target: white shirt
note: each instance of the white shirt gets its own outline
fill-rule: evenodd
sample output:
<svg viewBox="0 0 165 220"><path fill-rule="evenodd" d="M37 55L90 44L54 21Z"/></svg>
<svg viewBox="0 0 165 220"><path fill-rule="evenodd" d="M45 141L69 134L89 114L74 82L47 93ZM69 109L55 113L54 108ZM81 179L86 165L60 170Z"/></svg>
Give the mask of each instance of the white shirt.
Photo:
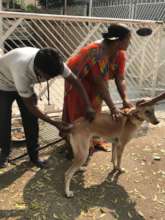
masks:
<svg viewBox="0 0 165 220"><path fill-rule="evenodd" d="M32 96L34 92L33 88L35 83L38 83L38 81L35 73L33 68L34 60L36 54L39 50L38 48L28 47L24 47L22 48L17 48L0 57L0 90L7 91L17 91L21 97L30 97ZM66 64L64 64L64 71L62 75L65 79L66 78L71 74L72 74L71 70L68 68Z"/></svg>

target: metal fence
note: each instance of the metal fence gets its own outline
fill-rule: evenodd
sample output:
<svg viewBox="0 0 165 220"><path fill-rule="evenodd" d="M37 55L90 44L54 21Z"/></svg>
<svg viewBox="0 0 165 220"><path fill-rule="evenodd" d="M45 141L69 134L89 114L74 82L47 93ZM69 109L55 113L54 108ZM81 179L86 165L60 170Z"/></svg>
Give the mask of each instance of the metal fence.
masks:
<svg viewBox="0 0 165 220"><path fill-rule="evenodd" d="M70 5L68 6L66 11L65 12L66 15L88 16L89 14L95 17L100 17L119 18L138 19L157 20L164 20L165 18L165 0L98 0L93 0L90 8L89 1L80 1L76 3L78 4ZM49 5L49 0L45 1L47 2L46 7L39 7L39 5L38 4L34 4L34 8L30 9L36 11L30 11L33 12L49 14L53 14L62 15L64 12L64 7L58 7L56 8ZM8 10L17 10L16 8L9 8L5 4L4 7ZM17 3L19 2L15 0L12 0L13 6ZM26 7L22 7L22 10L27 10Z"/></svg>
<svg viewBox="0 0 165 220"><path fill-rule="evenodd" d="M165 89L165 76L164 71L165 63L162 57L164 57L165 46L163 40L162 42L164 31L163 33L164 24L151 21L122 20L118 19L97 18L66 16L60 16L40 14L35 14L0 12L0 18L1 30L0 43L5 52L14 48L19 47L29 46L41 48L44 47L54 47L59 51L65 60L66 60L72 55L79 51L79 49L88 43L97 40L101 38L101 33L106 30L109 24L120 22L125 23L132 28L132 36L131 45L128 51L128 58L126 74L129 93L129 97L133 99L148 95L154 95L155 93ZM52 112L61 112L63 104L63 79L59 78L51 82L51 87L50 92L51 102L54 106ZM143 27L145 26L153 28L153 34L148 37L140 37L136 35L136 31L139 27ZM36 87L38 94L42 97L42 101L39 102L40 107L43 109L46 103L46 91L44 83L42 89L38 84ZM115 100L120 99L116 94L116 88L114 88L113 83L110 83L110 87Z"/></svg>
<svg viewBox="0 0 165 220"><path fill-rule="evenodd" d="M96 17L101 17L120 18L140 19L145 20L143 19L152 20L164 20L165 18L165 0L136 0L132 1L128 0L119 0L117 1L112 1L94 2L92 9L92 15Z"/></svg>

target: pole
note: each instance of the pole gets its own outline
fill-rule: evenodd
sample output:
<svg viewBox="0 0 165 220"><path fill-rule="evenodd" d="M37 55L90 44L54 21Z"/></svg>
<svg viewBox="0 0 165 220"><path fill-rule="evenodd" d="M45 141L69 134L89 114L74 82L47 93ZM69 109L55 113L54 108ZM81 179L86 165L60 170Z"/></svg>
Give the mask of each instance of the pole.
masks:
<svg viewBox="0 0 165 220"><path fill-rule="evenodd" d="M64 0L64 8L63 13L64 15L67 14L67 0Z"/></svg>
<svg viewBox="0 0 165 220"><path fill-rule="evenodd" d="M14 10L15 8L15 0L13 0L12 2L12 6Z"/></svg>
<svg viewBox="0 0 165 220"><path fill-rule="evenodd" d="M90 0L89 5L89 15L91 18L92 14L92 10L93 0Z"/></svg>
<svg viewBox="0 0 165 220"><path fill-rule="evenodd" d="M0 39L3 35L3 21L1 16L0 19ZM3 42L0 41L0 57L3 53L3 49L4 47ZM2 0L0 0L0 11L4 10L3 9L2 2Z"/></svg>

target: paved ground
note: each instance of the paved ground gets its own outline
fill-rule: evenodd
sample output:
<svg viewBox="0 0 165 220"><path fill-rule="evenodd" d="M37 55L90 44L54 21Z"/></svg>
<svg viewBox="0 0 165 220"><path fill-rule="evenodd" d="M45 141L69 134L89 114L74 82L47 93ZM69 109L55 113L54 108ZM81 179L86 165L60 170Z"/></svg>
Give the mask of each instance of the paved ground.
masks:
<svg viewBox="0 0 165 220"><path fill-rule="evenodd" d="M111 153L101 152L96 152L90 159L88 163L88 170L84 173L78 173L74 178L72 184L72 188L75 192L75 197L72 199L65 199L64 194L63 174L71 162L64 159L64 155L59 153L60 147L51 147L42 152L42 158L49 158L49 169L45 170L41 170L34 168L29 168L28 163L24 160L17 162L17 165L10 165L8 169L0 170L0 219L5 220L73 220L127 220L131 219L136 220L165 220L165 128L165 116L164 112L159 112L158 114L161 121L160 125L156 127L150 126L148 130L146 125L139 131L137 137L132 140L127 146L122 163L123 167L126 169L126 173L119 176L111 174L112 166L110 162L111 157ZM17 147L14 151L13 156L17 155L23 151L23 148Z"/></svg>

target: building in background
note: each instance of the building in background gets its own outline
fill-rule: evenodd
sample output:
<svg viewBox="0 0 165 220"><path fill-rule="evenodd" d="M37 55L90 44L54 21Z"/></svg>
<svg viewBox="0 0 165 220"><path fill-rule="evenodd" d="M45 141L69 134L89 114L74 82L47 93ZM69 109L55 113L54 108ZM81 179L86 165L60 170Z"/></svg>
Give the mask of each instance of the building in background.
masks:
<svg viewBox="0 0 165 220"><path fill-rule="evenodd" d="M137 19L144 20L165 20L165 0L7 0L3 0L4 9L8 10L44 13L59 14L75 15L82 16L107 17L112 18ZM64 7L64 2L67 1L67 8ZM92 7L90 7L90 2L92 3Z"/></svg>
<svg viewBox="0 0 165 220"><path fill-rule="evenodd" d="M2 0L3 6L4 9L6 10L10 10L14 11L12 10L18 11L25 10L29 8L33 8L31 9L38 7L38 0Z"/></svg>

